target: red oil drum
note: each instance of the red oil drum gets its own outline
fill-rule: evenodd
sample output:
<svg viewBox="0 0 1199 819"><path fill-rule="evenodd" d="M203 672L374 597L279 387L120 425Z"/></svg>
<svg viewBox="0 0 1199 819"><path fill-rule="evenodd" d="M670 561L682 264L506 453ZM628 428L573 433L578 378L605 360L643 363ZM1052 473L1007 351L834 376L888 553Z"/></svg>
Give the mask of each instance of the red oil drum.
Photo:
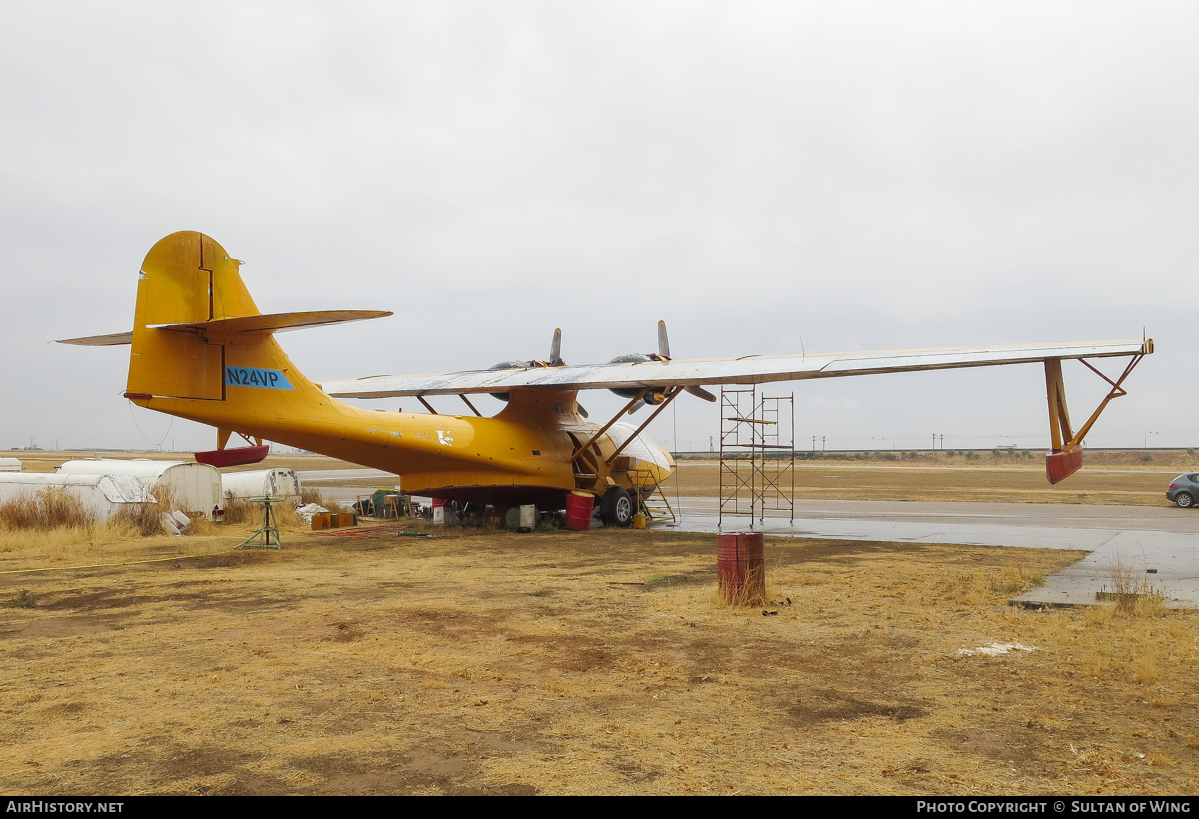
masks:
<svg viewBox="0 0 1199 819"><path fill-rule="evenodd" d="M589 530L590 523L594 501L594 495L584 492L574 491L566 496L566 527L571 530L578 531L585 531Z"/></svg>
<svg viewBox="0 0 1199 819"><path fill-rule="evenodd" d="M717 542L718 578L720 594L725 601L734 605L761 605L765 598L764 538L761 532L719 534Z"/></svg>

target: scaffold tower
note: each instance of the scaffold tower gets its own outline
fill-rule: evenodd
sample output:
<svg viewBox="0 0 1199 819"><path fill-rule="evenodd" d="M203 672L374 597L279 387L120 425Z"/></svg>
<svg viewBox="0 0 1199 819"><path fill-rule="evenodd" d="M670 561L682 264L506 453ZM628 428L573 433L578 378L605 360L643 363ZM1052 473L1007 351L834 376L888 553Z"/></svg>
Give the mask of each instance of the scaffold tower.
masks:
<svg viewBox="0 0 1199 819"><path fill-rule="evenodd" d="M718 524L722 529L725 516L749 516L751 529L755 522L763 523L767 511L785 512L790 522L794 521L795 440L794 435L794 393L783 396L758 396L756 386L721 388L720 485Z"/></svg>

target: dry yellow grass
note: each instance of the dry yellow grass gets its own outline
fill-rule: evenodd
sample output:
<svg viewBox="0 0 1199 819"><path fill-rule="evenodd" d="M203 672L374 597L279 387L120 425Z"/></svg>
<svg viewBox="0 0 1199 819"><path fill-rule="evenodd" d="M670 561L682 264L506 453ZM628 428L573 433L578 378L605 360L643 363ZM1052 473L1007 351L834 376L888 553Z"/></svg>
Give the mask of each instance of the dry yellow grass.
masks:
<svg viewBox="0 0 1199 819"><path fill-rule="evenodd" d="M1013 467L1004 463L958 464L948 470L941 464L914 459L908 464L886 464L849 461L798 463L795 470L795 497L813 499L1006 502L1027 503L1065 503L1168 506L1165 494L1171 475L1127 466L1128 472L1081 471L1055 486L1047 483L1043 466ZM716 497L720 494L719 464L708 461L682 461L675 475L662 486L669 497L674 496L676 478L680 495Z"/></svg>
<svg viewBox="0 0 1199 819"><path fill-rule="evenodd" d="M1199 637L1194 613L1096 608L1033 612L1007 606L1010 591L1077 559L1078 553L911 544L767 540L770 598L764 610L727 608L716 601L712 536L629 531L484 535L456 528L431 541L398 536L382 527L370 538L289 534L282 552L241 552L100 570L0 576L0 601L27 589L38 605L0 609L0 647L9 661L0 684L0 788L9 793L1137 793L1194 792L1199 785L1199 718L1190 704ZM193 545L228 549L239 537L133 539L104 548L128 560ZM3 568L55 562L35 553L0 553ZM996 642L1029 647L998 656L961 653Z"/></svg>
<svg viewBox="0 0 1199 819"><path fill-rule="evenodd" d="M78 497L59 487L47 487L40 490L30 490L23 494L0 503L0 531L27 530L45 530L57 528L84 528L93 524L93 518Z"/></svg>

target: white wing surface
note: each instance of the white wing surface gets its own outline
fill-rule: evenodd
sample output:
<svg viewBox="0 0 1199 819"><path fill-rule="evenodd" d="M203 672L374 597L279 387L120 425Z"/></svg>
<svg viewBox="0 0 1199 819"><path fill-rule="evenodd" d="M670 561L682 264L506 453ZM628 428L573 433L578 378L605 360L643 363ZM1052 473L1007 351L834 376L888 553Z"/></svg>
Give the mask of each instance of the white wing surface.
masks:
<svg viewBox="0 0 1199 819"><path fill-rule="evenodd" d="M378 398L408 396L505 392L515 389L542 389L569 390L746 384L845 376L1041 362L1050 359L1102 358L1146 354L1153 352L1152 339L1031 345L763 356L722 359L671 360L550 367L543 366L511 369L400 376L379 376L324 382L322 387L330 396L346 398Z"/></svg>

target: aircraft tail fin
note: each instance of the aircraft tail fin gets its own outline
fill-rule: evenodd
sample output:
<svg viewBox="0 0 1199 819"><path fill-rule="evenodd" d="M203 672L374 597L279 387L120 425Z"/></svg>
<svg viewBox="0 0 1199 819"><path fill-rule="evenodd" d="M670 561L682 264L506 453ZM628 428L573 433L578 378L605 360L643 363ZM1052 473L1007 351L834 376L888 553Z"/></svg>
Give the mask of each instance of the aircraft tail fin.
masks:
<svg viewBox="0 0 1199 819"><path fill-rule="evenodd" d="M199 330L188 332L163 331L166 326L261 315L240 276L240 261L232 258L216 241L196 231L175 232L156 243L147 254L140 270L134 324L127 394L196 399L221 400L224 396L225 345L215 343Z"/></svg>
<svg viewBox="0 0 1199 819"><path fill-rule="evenodd" d="M202 233L188 231L172 234L157 242L146 256L140 272L133 333L68 340L67 343L91 345L133 343L126 394L132 397L161 397L226 401L228 386L261 386L271 388L306 380L290 363L270 335L277 332L392 315L385 311L348 310L261 314L240 275L240 261L231 257L217 242Z"/></svg>
<svg viewBox="0 0 1199 819"><path fill-rule="evenodd" d="M161 239L147 254L139 278L126 396L138 405L217 427L217 450L196 455L224 465L260 460L266 438L307 448L333 430L334 435L364 411L335 402L294 366L274 337L275 332L390 315L381 311L332 311L262 315L240 276L240 263L209 237L196 232L179 232ZM227 452L226 445L234 431L255 445ZM122 343L120 335L71 340L76 343L105 344Z"/></svg>

